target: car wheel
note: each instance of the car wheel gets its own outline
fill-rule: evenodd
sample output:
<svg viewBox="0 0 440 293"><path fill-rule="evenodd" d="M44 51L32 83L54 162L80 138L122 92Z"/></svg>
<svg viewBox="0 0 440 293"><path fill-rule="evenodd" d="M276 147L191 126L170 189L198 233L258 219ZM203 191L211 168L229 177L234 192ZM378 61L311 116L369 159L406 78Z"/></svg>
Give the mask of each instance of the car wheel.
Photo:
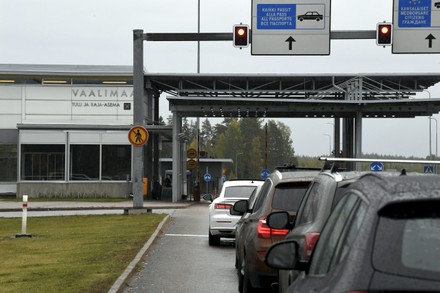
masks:
<svg viewBox="0 0 440 293"><path fill-rule="evenodd" d="M304 18L299 18L299 22L300 20L302 23L303 19Z"/></svg>
<svg viewBox="0 0 440 293"><path fill-rule="evenodd" d="M220 244L220 237L218 236L212 235L210 231L209 232L209 245L212 246L219 246Z"/></svg>

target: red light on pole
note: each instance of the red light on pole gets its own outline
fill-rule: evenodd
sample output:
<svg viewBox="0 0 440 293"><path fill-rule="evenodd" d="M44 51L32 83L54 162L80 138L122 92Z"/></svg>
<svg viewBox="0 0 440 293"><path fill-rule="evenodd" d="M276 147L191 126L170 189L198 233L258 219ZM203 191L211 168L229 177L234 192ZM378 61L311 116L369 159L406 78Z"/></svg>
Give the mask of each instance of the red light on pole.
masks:
<svg viewBox="0 0 440 293"><path fill-rule="evenodd" d="M392 24L390 23L379 23L377 24L376 35L376 41L377 45L382 46L391 45L392 43Z"/></svg>
<svg viewBox="0 0 440 293"><path fill-rule="evenodd" d="M233 46L236 47L241 48L249 46L249 26L240 24L241 25L234 25L233 30Z"/></svg>

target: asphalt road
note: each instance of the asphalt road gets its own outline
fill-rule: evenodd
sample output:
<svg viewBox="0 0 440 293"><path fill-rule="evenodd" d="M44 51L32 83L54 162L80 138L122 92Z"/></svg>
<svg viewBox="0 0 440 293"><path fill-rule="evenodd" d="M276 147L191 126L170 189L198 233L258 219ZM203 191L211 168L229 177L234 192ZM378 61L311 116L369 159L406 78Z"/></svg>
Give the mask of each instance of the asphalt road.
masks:
<svg viewBox="0 0 440 293"><path fill-rule="evenodd" d="M211 248L208 244L208 204L200 203L184 209L176 209L172 214L173 222L165 229L164 234L159 237L150 252L146 255L141 263L142 269L129 280L123 292L174 293L197 293L238 292L238 280L235 268L235 244L233 240L222 241L221 246Z"/></svg>

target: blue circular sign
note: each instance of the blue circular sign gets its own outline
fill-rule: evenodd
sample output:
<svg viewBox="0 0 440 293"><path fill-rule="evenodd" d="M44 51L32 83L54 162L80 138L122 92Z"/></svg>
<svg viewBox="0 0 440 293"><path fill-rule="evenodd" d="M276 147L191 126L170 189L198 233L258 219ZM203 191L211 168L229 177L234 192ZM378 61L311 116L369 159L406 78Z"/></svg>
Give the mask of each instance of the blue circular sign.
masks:
<svg viewBox="0 0 440 293"><path fill-rule="evenodd" d="M262 169L260 173L260 178L264 180L268 178L270 174L270 171L267 169Z"/></svg>
<svg viewBox="0 0 440 293"><path fill-rule="evenodd" d="M206 174L205 172L204 177L205 182L210 182L211 180L211 174L207 173Z"/></svg>

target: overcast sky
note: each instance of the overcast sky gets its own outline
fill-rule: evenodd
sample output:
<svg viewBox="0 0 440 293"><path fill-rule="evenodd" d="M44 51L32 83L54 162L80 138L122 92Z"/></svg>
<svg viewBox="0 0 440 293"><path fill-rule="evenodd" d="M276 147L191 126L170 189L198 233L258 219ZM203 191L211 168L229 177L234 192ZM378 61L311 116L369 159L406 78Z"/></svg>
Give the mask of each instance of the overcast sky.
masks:
<svg viewBox="0 0 440 293"><path fill-rule="evenodd" d="M0 64L68 64L91 65L132 65L133 29L142 29L146 32L197 32L197 0L104 0L79 0L73 1L47 0L0 0ZM374 40L331 40L331 56L283 56L277 57L251 56L249 48L241 50L233 47L231 42L202 42L201 47L201 73L349 73L357 75L376 73L439 73L440 54L393 55L390 48L377 47ZM363 119L363 152L425 157L429 152L429 121L427 117L411 119ZM331 4L331 30L374 30L377 22L392 20L393 0L333 0ZM192 42L145 42L145 68L150 72L179 73L195 73L197 69L197 44ZM232 32L232 25L242 22L251 25L251 0L201 0L201 32ZM282 119L291 128L295 151L299 155L321 155L329 152L329 136L332 132L332 119ZM440 98L440 86L435 86L420 94L419 98ZM165 118L169 115L167 100L161 97L161 115ZM436 126L432 122L432 149L434 154L436 149L435 136Z"/></svg>

